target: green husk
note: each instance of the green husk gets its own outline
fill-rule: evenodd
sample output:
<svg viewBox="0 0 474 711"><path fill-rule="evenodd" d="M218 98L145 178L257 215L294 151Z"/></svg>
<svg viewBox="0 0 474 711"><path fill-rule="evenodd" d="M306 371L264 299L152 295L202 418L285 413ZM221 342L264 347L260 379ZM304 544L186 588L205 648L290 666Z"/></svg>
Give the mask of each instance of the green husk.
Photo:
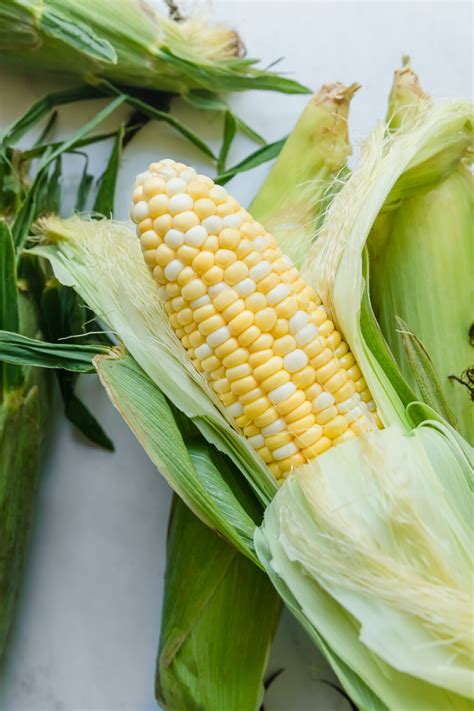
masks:
<svg viewBox="0 0 474 711"><path fill-rule="evenodd" d="M445 145L432 146L428 184L418 176L427 173L426 166L415 167L410 178L410 190L395 203L382 207L369 237L368 244L371 262L371 294L374 310L384 335L408 382L417 387L419 370L413 364L397 323L398 316L422 343L438 374L442 391L460 432L473 444L474 440L474 408L467 373L474 364L474 350L470 341L470 331L473 322L472 305L474 296L472 274L473 255L472 244L472 225L474 214L474 181L467 165L472 152L472 116L467 113L465 127L455 123L449 127ZM420 120L429 105L429 99L421 90L413 70L408 66L395 74L388 114L392 130ZM407 182L408 174L402 180Z"/></svg>
<svg viewBox="0 0 474 711"><path fill-rule="evenodd" d="M235 32L222 26L211 24L201 13L180 21L168 19L143 0L99 0L80 0L4 0L0 6L0 56L7 67L20 67L29 71L52 72L67 76L78 77L89 83L104 78L125 85L181 94L194 90L229 91L249 89L266 89L290 93L308 93L307 89L294 81L255 67L256 60L243 58L243 45Z"/></svg>

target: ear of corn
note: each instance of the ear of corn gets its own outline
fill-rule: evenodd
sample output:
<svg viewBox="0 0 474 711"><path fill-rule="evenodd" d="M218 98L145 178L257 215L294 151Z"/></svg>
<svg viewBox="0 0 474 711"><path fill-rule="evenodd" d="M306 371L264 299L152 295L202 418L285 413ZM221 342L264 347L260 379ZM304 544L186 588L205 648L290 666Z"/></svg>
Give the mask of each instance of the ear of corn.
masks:
<svg viewBox="0 0 474 711"><path fill-rule="evenodd" d="M436 178L432 185L414 190L393 209L381 211L369 237L368 244L371 256L371 286L372 302L383 332L408 381L415 383L408 355L404 347L396 317L400 317L422 342L438 373L443 393L464 437L474 443L474 409L468 375L474 364L474 351L471 340L473 290L472 285L472 222L474 214L473 179L467 165L471 149L469 120L466 115L466 127L452 133L452 146L432 158L432 172ZM415 73L408 66L395 74L389 110L395 128L419 120L429 105L429 98L421 92ZM442 332L445 338L443 343L438 335Z"/></svg>
<svg viewBox="0 0 474 711"><path fill-rule="evenodd" d="M242 58L242 44L237 34L228 28L211 24L201 13L179 22L167 19L145 1L121 0L119 4L113 0L82 0L76 3L69 0L46 0L40 3L30 0L5 0L0 7L0 51L3 62L29 70L54 72L92 81L103 78L131 86L183 94L193 89L205 89L213 91L243 90L248 88L267 89L293 93L309 92L295 81L255 68L255 61Z"/></svg>

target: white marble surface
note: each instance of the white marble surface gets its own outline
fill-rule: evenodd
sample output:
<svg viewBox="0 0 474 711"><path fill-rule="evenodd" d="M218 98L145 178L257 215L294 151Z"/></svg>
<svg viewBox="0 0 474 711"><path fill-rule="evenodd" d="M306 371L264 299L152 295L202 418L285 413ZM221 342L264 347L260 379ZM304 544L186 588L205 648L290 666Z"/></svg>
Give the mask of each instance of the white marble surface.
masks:
<svg viewBox="0 0 474 711"><path fill-rule="evenodd" d="M5 711L146 711L157 708L153 695L154 659L158 640L166 532L170 492L110 403L94 376L82 379L80 391L117 445L115 455L91 447L61 418L44 468L31 549L9 649L0 677L0 708ZM384 113L392 72L403 52L409 53L426 89L437 97L471 93L471 8L468 2L308 2L286 1L244 2L216 2L216 14L241 32L250 53L266 62L285 56L279 67L313 88L331 80L360 81L364 88L354 99L351 114L351 137L360 140ZM286 669L267 693L266 711L347 710L346 703L318 680L331 677L326 665L288 614L282 617L268 670ZM120 176L116 215L126 217L131 179L153 158L171 155L196 164L212 173L212 168L166 127L153 124L140 133L126 151ZM290 129L307 99L249 92L231 99L236 110L269 140L280 138ZM26 76L13 78L3 71L0 75L0 127L4 126L40 95L57 84ZM198 115L176 101L175 112L216 143L220 120ZM244 203L251 199L268 169L263 167L234 179L232 190ZM96 102L62 111L58 136L95 113ZM238 139L229 162L242 158L252 147L248 140ZM105 144L92 153L93 166L99 168L108 152ZM71 162L66 184L76 176L80 165Z"/></svg>

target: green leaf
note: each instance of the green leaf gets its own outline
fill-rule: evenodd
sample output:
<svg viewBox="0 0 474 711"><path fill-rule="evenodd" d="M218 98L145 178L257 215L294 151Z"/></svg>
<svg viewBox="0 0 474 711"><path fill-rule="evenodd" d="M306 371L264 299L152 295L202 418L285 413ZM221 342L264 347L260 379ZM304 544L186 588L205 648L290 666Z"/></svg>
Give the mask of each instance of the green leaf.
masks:
<svg viewBox="0 0 474 711"><path fill-rule="evenodd" d="M113 212L115 190L124 138L124 127L122 123L116 135L116 136L106 169L101 178L99 184L99 188L94 202L93 211L107 217L111 216Z"/></svg>
<svg viewBox="0 0 474 711"><path fill-rule="evenodd" d="M17 332L19 327L19 320L17 302L17 290L14 246L12 236L5 220L0 220L0 329ZM10 390L20 385L22 381L22 369L8 363L0 363L0 398Z"/></svg>
<svg viewBox="0 0 474 711"><path fill-rule="evenodd" d="M236 175L254 168L277 157L285 144L286 138L284 138L263 147L252 153L233 167L222 173L214 179L216 183L223 185Z"/></svg>
<svg viewBox="0 0 474 711"><path fill-rule="evenodd" d="M60 41L82 54L90 58L111 64L117 64L117 55L112 45L105 39L100 37L87 25L77 20L77 18L71 19L65 15L57 11L44 7L40 17L38 29L43 32L46 36Z"/></svg>
<svg viewBox="0 0 474 711"><path fill-rule="evenodd" d="M217 163L217 169L219 173L224 171L227 158L229 151L237 131L237 122L232 112L226 110L224 117L224 126L223 139Z"/></svg>
<svg viewBox="0 0 474 711"><path fill-rule="evenodd" d="M85 162L84 167L77 191L75 207L75 212L83 212L85 209L92 185L94 180L93 175L88 173L88 158L87 154L82 154L85 158Z"/></svg>
<svg viewBox="0 0 474 711"><path fill-rule="evenodd" d="M59 213L61 202L61 189L62 163L61 156L59 156L54 163L54 169L47 185L47 192L46 199L43 206L41 208L41 213Z"/></svg>
<svg viewBox="0 0 474 711"><path fill-rule="evenodd" d="M92 344L82 345L62 343L49 343L4 330L0 330L0 360L10 363L27 366L36 366L46 368L60 368L80 373L94 373L93 359L99 353L106 353L111 349L100 344Z"/></svg>
<svg viewBox="0 0 474 711"><path fill-rule="evenodd" d="M184 101L197 108L219 112L227 112L231 114L236 122L238 129L252 140L263 145L266 145L266 140L231 110L224 100L223 100L216 94L210 91L204 90L192 90L183 96Z"/></svg>
<svg viewBox="0 0 474 711"><path fill-rule="evenodd" d="M114 445L111 439L107 435L102 427L86 406L77 396L74 391L74 386L75 374L61 370L57 374L66 417L88 440L109 451L114 451Z"/></svg>
<svg viewBox="0 0 474 711"><path fill-rule="evenodd" d="M239 117L234 114L238 129L245 135L252 140L262 145L266 145L267 143L266 139L260 134L253 129L245 122Z"/></svg>
<svg viewBox="0 0 474 711"><path fill-rule="evenodd" d="M259 708L263 694L262 680L280 610L279 598L268 579L259 569L200 521L179 498L175 497L171 514L168 541L168 562L166 574L159 653L157 662L156 689L158 702L171 711L202 709L209 711L239 711ZM225 679L225 683L216 683L216 679Z"/></svg>
<svg viewBox="0 0 474 711"><path fill-rule="evenodd" d="M456 419L449 407L447 400L445 396L437 373L427 351L418 337L412 332L407 324L400 317L396 316L396 320L398 324L399 328L398 332L401 338L409 366L423 401L443 417L454 427L456 426Z"/></svg>

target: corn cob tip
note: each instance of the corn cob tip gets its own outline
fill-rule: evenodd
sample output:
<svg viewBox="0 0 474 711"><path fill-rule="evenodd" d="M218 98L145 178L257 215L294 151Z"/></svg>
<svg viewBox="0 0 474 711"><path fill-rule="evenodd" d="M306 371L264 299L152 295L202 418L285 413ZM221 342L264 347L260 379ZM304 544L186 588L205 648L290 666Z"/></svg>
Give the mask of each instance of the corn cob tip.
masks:
<svg viewBox="0 0 474 711"><path fill-rule="evenodd" d="M228 415L278 479L335 445L376 427L375 407L361 372L347 346L329 318L315 290L304 281L290 259L284 255L273 237L222 187L184 164L165 159L150 165L147 172L138 175L132 197L131 218L136 225L145 261L152 272L173 328L189 357L217 395Z"/></svg>

